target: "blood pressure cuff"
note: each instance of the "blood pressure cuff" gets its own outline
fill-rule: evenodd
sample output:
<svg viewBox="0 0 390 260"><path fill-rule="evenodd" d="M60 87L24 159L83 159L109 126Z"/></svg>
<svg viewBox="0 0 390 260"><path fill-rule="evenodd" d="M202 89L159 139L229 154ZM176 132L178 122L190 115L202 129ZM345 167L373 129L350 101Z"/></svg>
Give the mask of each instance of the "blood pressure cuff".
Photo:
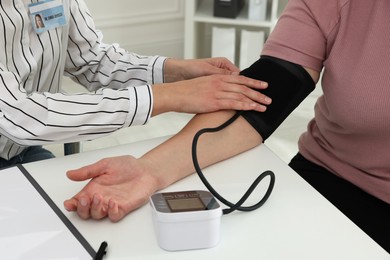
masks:
<svg viewBox="0 0 390 260"><path fill-rule="evenodd" d="M272 99L272 103L267 108L266 112L248 111L242 111L242 115L262 137L264 141L271 135L288 116L314 89L315 83L306 70L301 66L287 61L272 57L266 56L262 56L261 58L246 69L242 70L240 74L251 78L268 82L268 88L259 91Z"/></svg>

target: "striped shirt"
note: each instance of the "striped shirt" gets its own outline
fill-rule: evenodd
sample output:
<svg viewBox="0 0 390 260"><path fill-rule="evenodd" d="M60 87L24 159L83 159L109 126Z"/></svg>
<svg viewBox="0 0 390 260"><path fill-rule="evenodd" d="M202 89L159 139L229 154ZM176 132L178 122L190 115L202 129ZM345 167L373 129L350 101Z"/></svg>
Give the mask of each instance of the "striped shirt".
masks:
<svg viewBox="0 0 390 260"><path fill-rule="evenodd" d="M8 159L20 153L28 146L89 140L103 136L122 128L146 123L150 117L153 103L151 84L163 82L163 65L166 58L158 56L141 56L125 51L115 44L106 44L102 42L102 33L96 29L84 0L55 0L62 3L67 24L39 33L34 30L28 7L37 0L0 1L0 4L0 74L0 157ZM68 76L88 89L89 93L67 94L61 92L61 80L63 75Z"/></svg>

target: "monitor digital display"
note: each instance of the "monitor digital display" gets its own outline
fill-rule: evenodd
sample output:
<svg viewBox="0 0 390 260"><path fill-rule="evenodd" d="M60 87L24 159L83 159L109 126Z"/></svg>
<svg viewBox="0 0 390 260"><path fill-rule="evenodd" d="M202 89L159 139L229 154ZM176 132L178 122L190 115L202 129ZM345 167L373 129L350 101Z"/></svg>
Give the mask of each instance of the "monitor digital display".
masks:
<svg viewBox="0 0 390 260"><path fill-rule="evenodd" d="M207 208L205 206L199 197L194 197L196 198L190 198L172 199L168 199L167 202L172 212L179 212L190 211L203 210Z"/></svg>

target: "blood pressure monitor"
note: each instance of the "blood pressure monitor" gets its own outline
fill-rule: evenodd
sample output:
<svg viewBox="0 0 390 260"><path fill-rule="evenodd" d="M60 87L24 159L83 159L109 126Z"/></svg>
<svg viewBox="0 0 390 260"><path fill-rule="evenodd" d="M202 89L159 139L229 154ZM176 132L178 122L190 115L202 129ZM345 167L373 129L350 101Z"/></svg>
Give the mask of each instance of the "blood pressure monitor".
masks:
<svg viewBox="0 0 390 260"><path fill-rule="evenodd" d="M210 192L201 190L193 190L191 191L186 191L159 193L154 194L150 197L150 201L157 240L160 247L169 251L196 249L207 248L215 246L219 242L220 234L220 221L222 214L222 209Z"/></svg>

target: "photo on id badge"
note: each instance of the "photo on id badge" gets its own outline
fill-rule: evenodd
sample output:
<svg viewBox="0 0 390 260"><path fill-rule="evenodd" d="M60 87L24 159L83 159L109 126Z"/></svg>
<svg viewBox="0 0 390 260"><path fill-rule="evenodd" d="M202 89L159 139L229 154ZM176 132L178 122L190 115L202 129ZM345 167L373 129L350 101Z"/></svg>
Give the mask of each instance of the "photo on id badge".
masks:
<svg viewBox="0 0 390 260"><path fill-rule="evenodd" d="M51 29L66 25L66 19L62 2L61 0L47 0L34 3L30 4L29 7L31 22L34 29L37 33L41 33Z"/></svg>

